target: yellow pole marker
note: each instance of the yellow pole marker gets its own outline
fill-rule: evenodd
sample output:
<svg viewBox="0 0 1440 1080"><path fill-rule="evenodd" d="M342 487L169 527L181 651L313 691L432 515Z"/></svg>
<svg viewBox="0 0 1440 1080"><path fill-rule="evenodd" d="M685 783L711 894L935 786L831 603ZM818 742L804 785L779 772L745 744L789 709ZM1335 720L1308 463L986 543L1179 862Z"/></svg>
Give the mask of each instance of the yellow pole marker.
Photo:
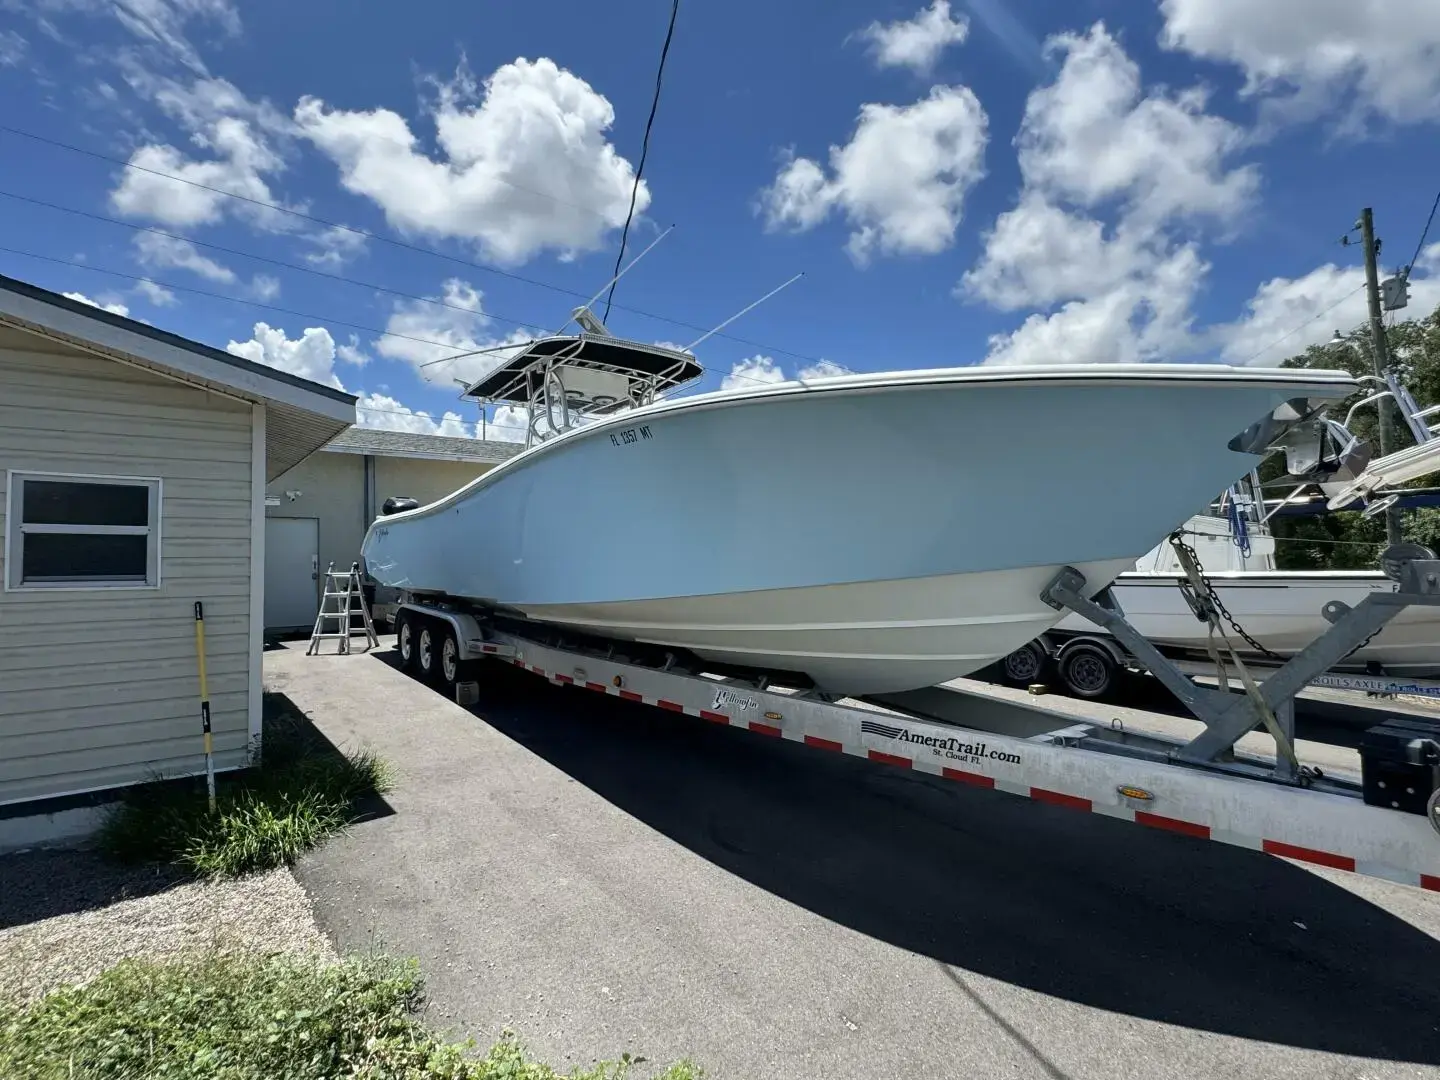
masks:
<svg viewBox="0 0 1440 1080"><path fill-rule="evenodd" d="M205 659L203 604L197 600L194 605L195 630L199 672L200 702L207 776L207 785L209 808L212 812L216 809L216 792L214 771L211 718Z"/></svg>

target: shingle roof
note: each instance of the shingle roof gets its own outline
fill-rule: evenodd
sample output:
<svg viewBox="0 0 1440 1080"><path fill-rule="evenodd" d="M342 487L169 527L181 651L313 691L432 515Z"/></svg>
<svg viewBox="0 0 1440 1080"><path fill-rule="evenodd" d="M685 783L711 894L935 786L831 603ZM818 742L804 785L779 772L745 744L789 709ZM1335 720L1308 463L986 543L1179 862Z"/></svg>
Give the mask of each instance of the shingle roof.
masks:
<svg viewBox="0 0 1440 1080"><path fill-rule="evenodd" d="M322 448L327 451L497 464L519 453L524 445L517 443L394 431L352 426Z"/></svg>

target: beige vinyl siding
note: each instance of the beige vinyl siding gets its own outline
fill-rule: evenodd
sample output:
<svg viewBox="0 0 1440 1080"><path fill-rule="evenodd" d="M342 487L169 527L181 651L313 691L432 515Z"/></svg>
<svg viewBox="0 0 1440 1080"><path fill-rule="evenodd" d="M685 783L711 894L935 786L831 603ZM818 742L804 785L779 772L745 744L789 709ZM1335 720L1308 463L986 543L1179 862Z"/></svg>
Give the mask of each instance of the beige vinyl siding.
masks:
<svg viewBox="0 0 1440 1080"><path fill-rule="evenodd" d="M494 464L478 463L467 463L399 457L375 457L376 514L387 497L402 496L414 498L424 504L451 493L493 468Z"/></svg>
<svg viewBox="0 0 1440 1080"><path fill-rule="evenodd" d="M365 507L364 455L322 450L267 484L266 494L279 499L279 505L266 507L267 517L312 518L318 521L318 561L322 572L332 561L337 571L347 570L360 556L360 549L368 524ZM373 456L375 475L375 514L387 497L401 495L428 502L452 492L495 466L488 464L382 456ZM292 499L285 493L300 493Z"/></svg>
<svg viewBox="0 0 1440 1080"><path fill-rule="evenodd" d="M337 571L346 571L359 556L359 545L363 532L363 462L359 456L316 453L268 484L266 493L280 498L279 505L266 507L266 517L317 519L318 565L322 573L332 561ZM316 606L318 610L320 583L316 581ZM299 492L298 498L290 499L285 491Z"/></svg>
<svg viewBox="0 0 1440 1080"><path fill-rule="evenodd" d="M113 787L163 776L204 771L193 603L205 604L207 668L217 769L245 764L248 752L252 411L248 404L103 359L73 353L15 331L0 332L0 529L9 529L3 518L7 470L161 478L160 588L0 591L0 803Z"/></svg>

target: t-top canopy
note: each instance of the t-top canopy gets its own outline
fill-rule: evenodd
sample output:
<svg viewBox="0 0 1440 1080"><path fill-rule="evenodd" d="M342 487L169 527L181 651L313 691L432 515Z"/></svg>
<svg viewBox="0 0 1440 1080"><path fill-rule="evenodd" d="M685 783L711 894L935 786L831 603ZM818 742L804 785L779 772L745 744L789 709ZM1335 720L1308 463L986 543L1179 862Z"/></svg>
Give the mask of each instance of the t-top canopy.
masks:
<svg viewBox="0 0 1440 1080"><path fill-rule="evenodd" d="M565 335L537 340L489 375L468 387L463 396L468 399L524 405L540 402L545 396L543 372L551 365L594 370L627 377L651 394L660 394L698 378L704 370L691 354L678 350L605 336Z"/></svg>

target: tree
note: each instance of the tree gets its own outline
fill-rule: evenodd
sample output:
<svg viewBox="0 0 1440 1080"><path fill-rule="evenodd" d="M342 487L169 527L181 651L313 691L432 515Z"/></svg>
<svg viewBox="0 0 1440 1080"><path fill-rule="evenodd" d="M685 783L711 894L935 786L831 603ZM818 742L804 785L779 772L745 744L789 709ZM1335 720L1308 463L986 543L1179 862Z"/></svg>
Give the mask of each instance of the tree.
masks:
<svg viewBox="0 0 1440 1080"><path fill-rule="evenodd" d="M1383 517L1365 518L1358 510L1311 516L1273 517L1272 530L1277 540L1277 565L1284 569L1375 569L1386 542ZM1423 409L1440 402L1440 306L1426 316L1395 323L1386 332L1393 370ZM1346 370L1356 376L1373 375L1372 348L1368 325L1345 334L1342 341L1313 346L1281 363L1283 367ZM1404 538L1434 548L1440 543L1440 510L1421 508L1402 512ZM1268 497L1281 498L1295 487L1295 481L1285 474L1283 456L1276 454L1264 461L1259 472ZM1356 435L1378 448L1378 413L1373 403L1360 408L1350 426ZM1363 389L1330 409L1330 415L1341 420L1355 403L1374 390L1369 383ZM1405 423L1394 424L1397 451L1416 442ZM1440 474L1416 480L1412 486L1434 486Z"/></svg>

